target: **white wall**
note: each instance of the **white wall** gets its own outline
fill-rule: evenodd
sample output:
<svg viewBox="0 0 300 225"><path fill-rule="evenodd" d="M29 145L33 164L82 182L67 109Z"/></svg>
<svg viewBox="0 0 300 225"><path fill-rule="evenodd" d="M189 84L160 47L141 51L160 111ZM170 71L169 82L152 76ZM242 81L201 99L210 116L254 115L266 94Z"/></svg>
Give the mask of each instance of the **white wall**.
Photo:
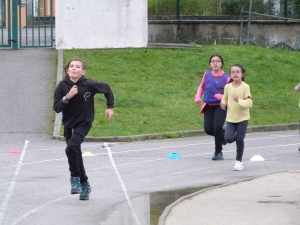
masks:
<svg viewBox="0 0 300 225"><path fill-rule="evenodd" d="M56 0L56 12L55 23L56 35L55 39L56 45L56 49L70 49L74 48L79 49L106 48L146 47L148 42L148 27L147 4L147 0L64 0Z"/></svg>

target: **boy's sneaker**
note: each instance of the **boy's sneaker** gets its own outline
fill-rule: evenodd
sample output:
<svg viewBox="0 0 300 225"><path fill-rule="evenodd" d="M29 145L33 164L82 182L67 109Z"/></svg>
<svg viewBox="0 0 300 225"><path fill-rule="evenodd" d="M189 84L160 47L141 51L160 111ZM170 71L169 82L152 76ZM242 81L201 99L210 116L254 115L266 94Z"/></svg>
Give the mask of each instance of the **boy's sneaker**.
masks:
<svg viewBox="0 0 300 225"><path fill-rule="evenodd" d="M242 162L238 161L236 161L233 169L235 171L239 171L243 170L243 167Z"/></svg>
<svg viewBox="0 0 300 225"><path fill-rule="evenodd" d="M226 125L223 126L222 135L222 144L224 145L228 144L227 143L225 139L225 135Z"/></svg>
<svg viewBox="0 0 300 225"><path fill-rule="evenodd" d="M71 176L70 180L71 184L71 194L79 194L81 191L80 177L75 177Z"/></svg>
<svg viewBox="0 0 300 225"><path fill-rule="evenodd" d="M89 200L89 194L91 191L91 187L88 181L85 183L81 183L81 192L79 198L81 200Z"/></svg>
<svg viewBox="0 0 300 225"><path fill-rule="evenodd" d="M212 160L223 160L224 159L223 156L222 152L218 152L220 153L215 153L213 157L212 156Z"/></svg>

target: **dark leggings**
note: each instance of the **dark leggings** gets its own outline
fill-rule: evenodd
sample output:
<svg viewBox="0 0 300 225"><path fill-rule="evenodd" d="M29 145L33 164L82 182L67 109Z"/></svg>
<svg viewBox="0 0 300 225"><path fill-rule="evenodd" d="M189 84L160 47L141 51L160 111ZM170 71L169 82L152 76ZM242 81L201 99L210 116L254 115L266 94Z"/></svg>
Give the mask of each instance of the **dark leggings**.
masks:
<svg viewBox="0 0 300 225"><path fill-rule="evenodd" d="M242 161L243 154L244 150L244 141L247 129L248 124L248 120L243 121L238 123L233 123L227 122L226 130L225 131L225 139L227 143L231 143L235 141L236 141L237 152L236 153L236 160L238 161Z"/></svg>
<svg viewBox="0 0 300 225"><path fill-rule="evenodd" d="M82 123L77 125L73 128L64 128L64 135L66 140L67 146L65 150L68 159L70 174L74 177L80 177L80 182L82 183L86 183L88 179L87 175L86 174L83 162L82 154L81 149L81 145L89 131L91 127L91 124Z"/></svg>
<svg viewBox="0 0 300 225"><path fill-rule="evenodd" d="M218 153L222 151L223 126L226 118L226 110L221 109L219 105L215 106L205 106L204 111L204 130L206 134L210 135L215 137L215 153Z"/></svg>

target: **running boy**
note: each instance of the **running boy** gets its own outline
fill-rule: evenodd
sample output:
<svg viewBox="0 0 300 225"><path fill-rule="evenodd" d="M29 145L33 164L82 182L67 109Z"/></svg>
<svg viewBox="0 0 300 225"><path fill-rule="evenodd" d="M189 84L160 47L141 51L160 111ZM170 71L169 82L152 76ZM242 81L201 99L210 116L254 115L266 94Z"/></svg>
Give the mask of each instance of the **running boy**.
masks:
<svg viewBox="0 0 300 225"><path fill-rule="evenodd" d="M88 200L91 189L84 167L81 149L81 144L91 128L94 117L94 94L99 93L104 94L107 102L106 116L108 120L111 120L113 116L114 98L113 92L108 84L87 79L85 76L85 65L84 61L78 58L75 58L70 60L64 68L66 76L57 86L54 95L54 104L53 108L57 113L62 112L62 120L64 127L64 135L67 145L65 151L68 159L69 169L70 170L71 194L80 194L79 199L82 200Z"/></svg>
<svg viewBox="0 0 300 225"><path fill-rule="evenodd" d="M220 106L225 110L227 105L227 115L226 119L227 123L225 134L225 139L227 143L231 143L236 141L236 161L233 170L238 171L243 169L242 160L244 149L244 139L246 134L248 123L249 118L250 120L250 114L249 110L252 106L252 99L249 85L244 82L245 71L244 67L238 64L231 65L230 74L231 79L230 83L226 85L224 89L224 94Z"/></svg>

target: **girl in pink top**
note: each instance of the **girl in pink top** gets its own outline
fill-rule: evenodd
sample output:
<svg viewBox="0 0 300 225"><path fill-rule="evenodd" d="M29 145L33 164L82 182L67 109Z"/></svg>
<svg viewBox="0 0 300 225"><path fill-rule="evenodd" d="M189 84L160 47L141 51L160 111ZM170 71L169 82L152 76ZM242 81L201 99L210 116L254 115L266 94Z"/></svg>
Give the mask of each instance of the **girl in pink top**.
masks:
<svg viewBox="0 0 300 225"><path fill-rule="evenodd" d="M200 114L204 114L204 129L205 133L209 135L214 136L215 142L215 151L212 160L223 160L222 145L227 144L224 140L224 135L223 126L225 121L226 115L226 110L222 110L219 106L224 92L224 87L228 82L230 78L222 69L224 62L222 57L218 54L213 54L210 58L208 62L211 69L205 72L203 76L194 99L195 104L202 104ZM202 95L204 96L202 101Z"/></svg>

